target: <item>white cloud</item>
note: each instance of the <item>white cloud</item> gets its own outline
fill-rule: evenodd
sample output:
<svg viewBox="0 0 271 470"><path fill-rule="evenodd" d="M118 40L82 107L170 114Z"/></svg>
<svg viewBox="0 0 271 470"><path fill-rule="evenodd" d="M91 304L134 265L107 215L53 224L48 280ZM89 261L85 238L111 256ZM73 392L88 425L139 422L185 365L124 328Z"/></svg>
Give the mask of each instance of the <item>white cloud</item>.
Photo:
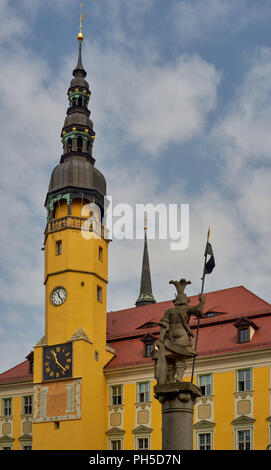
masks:
<svg viewBox="0 0 271 470"><path fill-rule="evenodd" d="M162 65L144 61L139 64L132 60L126 55L111 50L103 51L93 45L85 49L84 58L85 63L95 63L95 67L91 73L91 80L95 94L95 102L100 105L94 108L96 126L101 126L103 134L107 135L108 131L120 132L126 141L137 144L140 151L148 152L152 156L160 156L170 143L180 143L185 142L202 133L208 121L208 115L216 106L217 89L220 79L220 75L213 65L209 64L198 56L180 56L175 58L174 62Z"/></svg>
<svg viewBox="0 0 271 470"><path fill-rule="evenodd" d="M271 49L265 48L260 48L251 61L250 67L244 78L243 82L238 89L232 101L228 106L225 113L213 130L212 135L215 140L221 144L223 142L224 150L222 154L223 158L226 156L230 161L234 168L242 166L245 162L252 164L264 161L269 161L271 152L271 137L269 132L271 119L271 84L270 80L271 68Z"/></svg>
<svg viewBox="0 0 271 470"><path fill-rule="evenodd" d="M135 202L142 199L154 202L185 202L190 204L190 246L185 252L173 252L169 250L169 243L159 240L149 242L149 246L154 294L158 301L169 297L168 278L183 276L188 277L193 283L191 287L193 294L199 290L207 228L211 225L211 238L217 263L214 273L206 278L206 290L214 290L242 284L267 300L271 300L269 290L271 246L270 240L271 226L271 203L270 190L271 168L270 162L271 146L269 127L271 120L271 96L270 75L271 57L270 50L265 48L257 51L248 65L247 71L240 86L235 91L229 104L210 133L210 144L215 146L211 151L215 153L220 169L220 174L217 180L208 183L188 199L186 191L185 179L180 178L179 182L161 188L159 178L155 177L151 171L139 171L137 186L133 185L134 173L128 169L121 171L112 192ZM108 302L112 309L117 309L120 302L122 307L133 304L138 294L143 246L143 242L113 242L110 248L111 252L111 276L114 285L109 287L112 292ZM123 296L119 296L123 274L123 265L118 263L123 253L128 262L125 277L130 278L130 285L126 282Z"/></svg>
<svg viewBox="0 0 271 470"><path fill-rule="evenodd" d="M266 21L270 16L270 6L268 1L254 2L250 0L180 0L171 5L170 14L173 24L173 30L175 33L185 45L192 42L209 40L215 34L219 35L219 40L223 38L225 31L229 31L234 34L239 32L247 27L260 21Z"/></svg>

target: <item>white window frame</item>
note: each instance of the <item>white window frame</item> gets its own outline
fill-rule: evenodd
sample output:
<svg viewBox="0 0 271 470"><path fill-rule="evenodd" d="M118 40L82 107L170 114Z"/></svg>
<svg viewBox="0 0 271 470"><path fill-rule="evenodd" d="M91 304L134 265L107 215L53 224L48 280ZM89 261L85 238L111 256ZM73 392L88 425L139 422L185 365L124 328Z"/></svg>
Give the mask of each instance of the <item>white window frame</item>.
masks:
<svg viewBox="0 0 271 470"><path fill-rule="evenodd" d="M199 431L198 434L198 450L212 450L212 432L208 431ZM200 449L201 445L202 445L200 441L201 440L200 438L201 436L205 436L206 437L207 435L210 436L210 440L209 444L205 442L204 443L203 445L204 447L209 445L210 447L210 449Z"/></svg>
<svg viewBox="0 0 271 470"><path fill-rule="evenodd" d="M239 450L239 432L242 431L249 431L250 433L250 450L253 450L254 448L254 428L253 424L250 424L246 423L248 424L236 425L234 428L234 450Z"/></svg>
<svg viewBox="0 0 271 470"><path fill-rule="evenodd" d="M143 435L135 436L135 450L150 450L151 448L151 444L150 435L146 434ZM139 448L139 440L147 440L147 447L141 448Z"/></svg>
<svg viewBox="0 0 271 470"><path fill-rule="evenodd" d="M109 450L123 450L123 438L119 437L113 437L109 439ZM120 449L113 449L112 447L112 443L115 442L119 442L120 444Z"/></svg>
<svg viewBox="0 0 271 470"><path fill-rule="evenodd" d="M236 450L251 450L252 448L252 430L249 428L245 428L247 429L237 429L236 432ZM241 433L249 433L249 449L243 448L245 449L240 449L240 443L241 443L239 434ZM243 444L245 445L247 441L244 438Z"/></svg>
<svg viewBox="0 0 271 470"><path fill-rule="evenodd" d="M253 369L250 367L246 367L248 368L244 368L238 369L236 371L236 392L242 393L243 392L249 392L253 391ZM249 371L249 375L250 375L249 379L249 383L250 387L248 388L244 387L244 390L240 390L239 388L240 382L239 376L241 372L245 373L246 372ZM244 382L245 384L247 379L245 379Z"/></svg>
<svg viewBox="0 0 271 470"><path fill-rule="evenodd" d="M3 398L2 399L2 409L1 411L2 417L9 418L13 417L12 416L13 410L13 402L12 397L5 397ZM10 401L10 408L9 406L5 406L5 403L8 401ZM9 414L5 414L5 410L6 410L9 409L10 411L10 413Z"/></svg>
<svg viewBox="0 0 271 470"><path fill-rule="evenodd" d="M29 394L30 395L23 395L22 398L22 415L25 416L32 416L33 412L33 395ZM30 413L26 413L25 410L26 407L30 407L31 405L31 411ZM27 398L31 398L31 404L26 404L25 402Z"/></svg>
<svg viewBox="0 0 271 470"><path fill-rule="evenodd" d="M151 395L150 397L151 391L151 385L150 381L141 381L143 382L138 382L136 388L136 394L137 392L136 401L138 403L149 403L151 400ZM140 391L140 387L144 385L147 386L147 390L145 390L142 392ZM140 399L140 398L143 393L143 400ZM146 394L148 396L146 397Z"/></svg>
<svg viewBox="0 0 271 470"><path fill-rule="evenodd" d="M109 391L110 397L110 406L119 406L123 405L123 385L121 384L113 384L108 387L110 387ZM119 403L113 403L113 397L116 397L119 396L121 397L121 402ZM115 387L120 387L120 394L113 395L114 388L117 388Z"/></svg>
<svg viewBox="0 0 271 470"><path fill-rule="evenodd" d="M205 427L205 426L199 429L195 429L195 446L196 450L200 450L200 435L203 434L210 434L210 450L213 450L214 448L214 431L213 426L209 426Z"/></svg>
<svg viewBox="0 0 271 470"><path fill-rule="evenodd" d="M213 374L211 373L206 373L204 374L199 374L197 377L197 379L198 387L201 388L201 380L203 377L208 378L206 377L210 377L210 385L204 385L205 386L205 390L208 386L210 387L210 393L206 393L201 395L204 396L208 396L213 395Z"/></svg>

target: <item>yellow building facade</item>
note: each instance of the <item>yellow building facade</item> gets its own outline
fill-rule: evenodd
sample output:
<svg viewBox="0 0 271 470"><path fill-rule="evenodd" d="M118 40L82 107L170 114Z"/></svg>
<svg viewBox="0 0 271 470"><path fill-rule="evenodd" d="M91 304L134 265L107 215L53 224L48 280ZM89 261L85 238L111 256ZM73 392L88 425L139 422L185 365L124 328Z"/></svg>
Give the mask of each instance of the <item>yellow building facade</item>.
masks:
<svg viewBox="0 0 271 470"><path fill-rule="evenodd" d="M106 182L102 174L96 169L92 151L95 135L88 105L91 94L81 58L82 34L79 38L78 60L68 92L69 106L62 131L63 155L52 173L46 198L47 222L44 235L45 326L43 336L23 362L0 375L0 450L7 450L122 450L147 449L160 450L162 445L162 432L161 406L154 396L154 364L151 353L159 333L159 321L172 301L156 303L152 292L146 230L145 235L140 294L134 308L107 313L108 256L109 238L103 222L105 212ZM198 353L194 383L201 388L202 396L196 401L194 411L194 449L203 450L266 449L271 441L271 305L240 286L206 294L206 304L199 334ZM188 363L185 380L191 381L192 362ZM191 323L191 330L196 332L196 320ZM197 299L190 297L192 305Z"/></svg>
<svg viewBox="0 0 271 470"><path fill-rule="evenodd" d="M239 331L235 318L239 315L228 313L221 314L206 310L199 334L199 346L194 383L201 388L202 396L196 400L194 411L194 438L193 449L198 450L240 450L245 449L264 450L270 445L271 403L270 384L271 374L269 333L271 317L265 305L258 298L259 308L258 314L253 313L253 324L257 329L251 339L245 342L239 342ZM105 369L109 391L108 396L109 410L107 427L108 448L135 449L161 449L161 406L154 397L154 387L156 383L152 363L147 364L142 343L146 330L141 337L134 338L136 328L128 338L112 337L109 344L116 349L116 356ZM252 301L253 294L241 287L206 294L207 306L214 303L214 299L224 298L226 310L232 296L247 297L244 306ZM145 311L145 322L151 316L153 324L156 320L153 314L161 309L161 304L169 304L164 302L148 308L142 307ZM131 315L136 315L136 308L108 314L120 321L123 316L127 316L127 323ZM150 324L149 341L157 339L159 327ZM191 382L192 362L190 362L183 380ZM133 367L128 353L128 349L132 349L136 357ZM142 365L138 364L138 354L136 350L142 354ZM258 344L257 333L261 332L263 336ZM121 342L127 342L127 347L122 347ZM192 330L196 329L196 321L192 326ZM132 342L139 343L133 349ZM157 323L161 316L158 312ZM211 337L217 337L214 342Z"/></svg>

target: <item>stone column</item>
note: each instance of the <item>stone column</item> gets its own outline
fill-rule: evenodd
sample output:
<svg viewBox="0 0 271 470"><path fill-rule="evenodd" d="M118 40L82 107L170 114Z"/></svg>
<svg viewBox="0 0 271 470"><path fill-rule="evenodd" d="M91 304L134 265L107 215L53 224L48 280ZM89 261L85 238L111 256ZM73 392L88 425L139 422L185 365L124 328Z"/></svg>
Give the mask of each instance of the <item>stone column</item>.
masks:
<svg viewBox="0 0 271 470"><path fill-rule="evenodd" d="M175 383L156 385L154 388L155 398L157 398L162 405L162 450L193 450L193 417L194 405L196 398L201 396L201 390L196 386L189 382L177 382Z"/></svg>

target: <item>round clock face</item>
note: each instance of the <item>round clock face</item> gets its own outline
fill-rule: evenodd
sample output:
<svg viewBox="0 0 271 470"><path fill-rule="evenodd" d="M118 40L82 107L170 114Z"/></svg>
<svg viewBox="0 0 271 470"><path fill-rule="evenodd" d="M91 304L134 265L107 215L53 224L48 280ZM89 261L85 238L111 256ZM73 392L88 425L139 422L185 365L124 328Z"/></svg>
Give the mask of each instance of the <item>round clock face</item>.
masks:
<svg viewBox="0 0 271 470"><path fill-rule="evenodd" d="M51 301L54 305L58 306L62 304L66 299L67 295L67 292L65 288L63 287L57 287L52 291L51 296Z"/></svg>

